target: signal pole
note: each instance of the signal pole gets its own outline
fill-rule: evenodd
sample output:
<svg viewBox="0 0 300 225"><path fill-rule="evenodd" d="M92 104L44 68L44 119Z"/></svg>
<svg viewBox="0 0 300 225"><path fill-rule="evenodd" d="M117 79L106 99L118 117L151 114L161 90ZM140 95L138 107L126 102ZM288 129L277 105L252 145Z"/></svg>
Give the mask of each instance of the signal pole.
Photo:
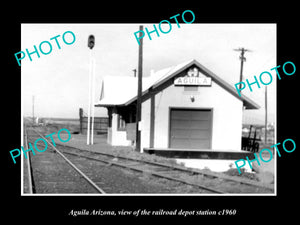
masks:
<svg viewBox="0 0 300 225"><path fill-rule="evenodd" d="M93 110L94 104L93 92L94 72L94 60L92 56L92 48L94 47L95 43L95 39L94 35L90 35L88 38L88 47L90 48L90 52L89 75L89 96L88 111L88 115L87 134L87 145L93 144L93 124L92 125L92 136L91 133L90 124L91 110L91 106L92 108L92 115L94 112L94 108ZM92 123L95 123L94 122L94 118L92 118ZM90 137L91 134L91 139Z"/></svg>

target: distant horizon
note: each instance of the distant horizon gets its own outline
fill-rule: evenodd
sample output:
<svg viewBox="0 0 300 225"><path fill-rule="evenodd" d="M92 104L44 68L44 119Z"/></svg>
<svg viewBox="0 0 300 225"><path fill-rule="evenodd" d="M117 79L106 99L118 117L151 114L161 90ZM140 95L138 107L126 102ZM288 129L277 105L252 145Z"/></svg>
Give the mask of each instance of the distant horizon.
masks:
<svg viewBox="0 0 300 225"><path fill-rule="evenodd" d="M79 116L78 118L72 117L45 117L35 116L34 118L52 119L61 120L78 120L79 122ZM265 123L244 123L244 121L243 121L242 125L265 125ZM32 116L24 116L24 118L31 119L32 119ZM273 124L276 122L274 121L268 121L268 124ZM108 118L108 116L96 116L99 117L104 118Z"/></svg>

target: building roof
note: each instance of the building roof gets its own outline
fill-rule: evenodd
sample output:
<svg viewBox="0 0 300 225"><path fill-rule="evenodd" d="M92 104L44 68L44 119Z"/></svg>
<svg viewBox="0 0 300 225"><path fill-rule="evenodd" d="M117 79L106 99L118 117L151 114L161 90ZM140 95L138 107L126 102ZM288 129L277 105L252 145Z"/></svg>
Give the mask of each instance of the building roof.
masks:
<svg viewBox="0 0 300 225"><path fill-rule="evenodd" d="M142 88L143 95L148 92L151 87L155 88L177 75L177 74L194 65L198 67L201 73L208 77L211 77L212 81L213 81L222 87L234 96L241 100L246 109L260 109L259 105L249 98L243 94L239 96L235 88L224 80L206 68L201 64L197 61L193 59L174 66L163 69L155 72L148 77L143 77L143 81ZM102 83L102 87L100 99L94 106L111 106L122 105L126 106L135 101L137 97L137 77L119 76L106 76Z"/></svg>

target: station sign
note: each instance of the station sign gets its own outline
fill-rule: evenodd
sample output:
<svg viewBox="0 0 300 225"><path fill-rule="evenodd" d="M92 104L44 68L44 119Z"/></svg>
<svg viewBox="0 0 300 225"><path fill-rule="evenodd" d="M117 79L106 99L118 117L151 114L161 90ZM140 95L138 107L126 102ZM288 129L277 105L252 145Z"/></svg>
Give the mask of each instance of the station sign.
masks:
<svg viewBox="0 0 300 225"><path fill-rule="evenodd" d="M211 78L205 76L200 73L197 67L196 67L189 69L186 75L174 79L174 85L193 86L211 86L212 82Z"/></svg>

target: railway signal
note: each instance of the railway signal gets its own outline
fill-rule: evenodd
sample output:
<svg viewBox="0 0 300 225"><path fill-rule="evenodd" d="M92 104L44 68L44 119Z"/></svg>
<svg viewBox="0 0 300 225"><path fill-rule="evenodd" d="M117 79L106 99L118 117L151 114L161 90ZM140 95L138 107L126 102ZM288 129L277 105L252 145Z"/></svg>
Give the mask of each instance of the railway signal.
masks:
<svg viewBox="0 0 300 225"><path fill-rule="evenodd" d="M91 50L94 46L95 44L95 39L94 35L90 35L88 39L88 46Z"/></svg>

